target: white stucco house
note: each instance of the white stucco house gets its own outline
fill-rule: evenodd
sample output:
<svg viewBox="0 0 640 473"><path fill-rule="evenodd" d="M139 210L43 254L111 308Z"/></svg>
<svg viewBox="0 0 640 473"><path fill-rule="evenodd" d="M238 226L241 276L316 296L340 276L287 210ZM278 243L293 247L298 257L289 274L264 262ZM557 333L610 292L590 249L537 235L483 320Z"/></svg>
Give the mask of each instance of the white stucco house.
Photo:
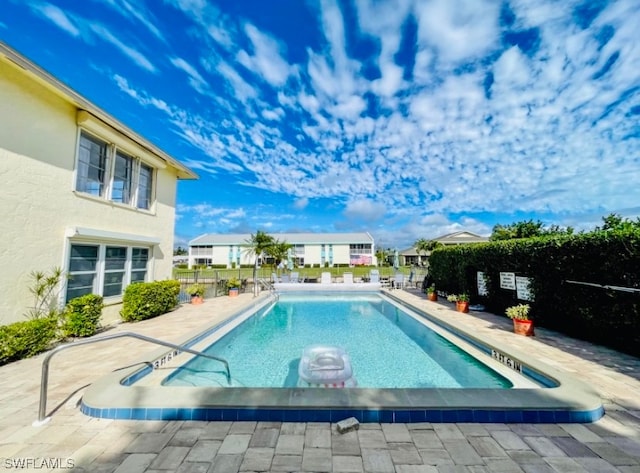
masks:
<svg viewBox="0 0 640 473"><path fill-rule="evenodd" d="M306 265L320 267L339 265L377 265L377 259L375 255L375 246L373 237L367 231L357 233L268 233L280 242L286 242L293 246L288 256L288 261L294 268ZM252 265L255 257L246 251L247 243L251 238L251 234L205 234L189 242L189 267L196 265L210 266L215 265L223 265L229 268L244 265Z"/></svg>
<svg viewBox="0 0 640 473"><path fill-rule="evenodd" d="M477 234L469 231L459 231L436 237L430 240L436 241L446 246L463 244L488 242L489 238ZM429 254L419 254L415 247L407 248L399 252L401 264L406 265L416 264L419 265L423 265L427 263Z"/></svg>
<svg viewBox="0 0 640 473"><path fill-rule="evenodd" d="M69 276L61 285L58 298L60 305L77 296L90 293L103 295L107 306L103 314L106 319L117 318L124 289L130 282L159 280L171 277L177 180L196 179L195 173L0 41L0 216L2 241L0 254L0 326L24 319L24 314L33 303L30 274L33 270L47 272L58 266Z"/></svg>

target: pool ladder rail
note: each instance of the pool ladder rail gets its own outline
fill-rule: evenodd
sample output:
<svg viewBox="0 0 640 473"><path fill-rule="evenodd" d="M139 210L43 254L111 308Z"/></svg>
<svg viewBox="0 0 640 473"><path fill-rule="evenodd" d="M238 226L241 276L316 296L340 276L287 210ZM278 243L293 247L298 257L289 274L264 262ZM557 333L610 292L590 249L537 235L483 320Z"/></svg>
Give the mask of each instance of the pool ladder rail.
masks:
<svg viewBox="0 0 640 473"><path fill-rule="evenodd" d="M224 359L195 350L189 348L183 345L179 345L143 335L133 332L121 332L77 341L56 347L46 354L43 360L42 369L38 419L31 424L36 427L46 424L51 418L46 415L46 410L48 386L49 365L52 357L61 351L78 346L90 344L117 338L130 337L156 344L161 345L196 355L205 357L223 363L225 367L227 381L231 386L231 376L228 362Z"/></svg>
<svg viewBox="0 0 640 473"><path fill-rule="evenodd" d="M274 300L279 300L279 294L274 285L272 282L268 280L263 278L259 278L258 280L259 284L269 291L270 295L274 297L276 299Z"/></svg>

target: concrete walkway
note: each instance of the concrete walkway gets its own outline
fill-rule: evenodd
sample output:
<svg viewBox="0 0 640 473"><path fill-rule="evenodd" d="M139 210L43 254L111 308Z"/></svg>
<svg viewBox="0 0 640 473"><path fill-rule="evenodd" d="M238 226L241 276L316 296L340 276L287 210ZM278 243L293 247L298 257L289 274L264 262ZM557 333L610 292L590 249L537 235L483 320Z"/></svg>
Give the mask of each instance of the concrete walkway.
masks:
<svg viewBox="0 0 640 473"><path fill-rule="evenodd" d="M38 411L42 355L0 367L0 471L72 471L133 473L138 472L319 472L391 472L406 473L439 472L640 472L640 360L602 347L571 339L537 327L535 338L515 336L509 319L485 313L458 314L448 302L427 302L422 294L398 289L393 293L428 311L446 311L448 316L478 333L497 339L533 354L548 364L571 373L594 386L601 395L607 412L604 418L592 424L362 424L358 431L338 435L334 424L324 423L214 422L166 421L118 421L92 418L79 413L77 405L85 387L103 375L126 365L141 354L155 350L156 346L134 339L118 339L64 351L52 358L49 388L48 412L53 419L43 427L32 427ZM234 299L226 297L207 300L202 306L186 305L171 313L155 319L134 324L121 324L110 331L132 331L174 342L181 335L224 318L253 301L249 293Z"/></svg>

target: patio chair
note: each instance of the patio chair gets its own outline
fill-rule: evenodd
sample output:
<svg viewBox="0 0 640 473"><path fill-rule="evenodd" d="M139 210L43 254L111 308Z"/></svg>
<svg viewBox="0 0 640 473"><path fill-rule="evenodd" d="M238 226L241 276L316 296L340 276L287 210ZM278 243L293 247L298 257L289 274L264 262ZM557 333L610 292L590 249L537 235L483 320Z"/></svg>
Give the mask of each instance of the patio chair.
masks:
<svg viewBox="0 0 640 473"><path fill-rule="evenodd" d="M331 272L322 272L321 277L321 284L331 284L332 282Z"/></svg>
<svg viewBox="0 0 640 473"><path fill-rule="evenodd" d="M354 282L353 277L353 273L348 272L344 272L346 273L343 273L343 282L346 284L353 284Z"/></svg>
<svg viewBox="0 0 640 473"><path fill-rule="evenodd" d="M288 283L292 280L290 280L290 276L287 274L282 274L281 278L281 282L284 283Z"/></svg>
<svg viewBox="0 0 640 473"><path fill-rule="evenodd" d="M380 279L379 270L371 270L370 273L370 282L373 283L380 283Z"/></svg>
<svg viewBox="0 0 640 473"><path fill-rule="evenodd" d="M299 281L299 273L297 272L292 272L290 276L290 282L293 283L298 283Z"/></svg>
<svg viewBox="0 0 640 473"><path fill-rule="evenodd" d="M404 274L400 273L396 273L394 277L393 286L395 288L403 289L404 287Z"/></svg>

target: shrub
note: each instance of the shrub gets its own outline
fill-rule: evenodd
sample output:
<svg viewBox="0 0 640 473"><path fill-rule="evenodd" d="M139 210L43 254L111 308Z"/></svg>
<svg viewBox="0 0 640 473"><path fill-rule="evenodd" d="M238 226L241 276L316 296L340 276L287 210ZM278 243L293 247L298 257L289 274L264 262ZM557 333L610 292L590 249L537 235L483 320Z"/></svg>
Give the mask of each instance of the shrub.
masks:
<svg viewBox="0 0 640 473"><path fill-rule="evenodd" d="M205 287L204 285L199 283L195 283L186 288L186 292L192 296L193 297L203 297L205 293Z"/></svg>
<svg viewBox="0 0 640 473"><path fill-rule="evenodd" d="M59 308L57 300L58 292L60 288L59 284L63 277L63 272L61 268L56 267L47 272L33 271L29 274L32 281L29 290L34 295L34 305L28 311L26 315L29 318L54 317L59 314Z"/></svg>
<svg viewBox="0 0 640 473"><path fill-rule="evenodd" d="M531 316L537 325L555 330L571 336L606 345L640 357L640 299L636 291L640 286L640 229L624 229L571 235L510 240L442 248L434 250L430 257L430 274L439 289L448 293L466 292L479 301L490 311L496 314L504 314L506 308L522 303L531 303ZM518 299L516 290L501 288L500 272L511 272L529 279L530 300ZM486 295L478 295L477 279L478 271L485 275Z"/></svg>
<svg viewBox="0 0 640 473"><path fill-rule="evenodd" d="M13 361L33 356L47 350L57 338L58 332L58 319L55 317L40 317L40 318L17 322L4 326L0 326L0 365Z"/></svg>
<svg viewBox="0 0 640 473"><path fill-rule="evenodd" d="M227 285L227 287L230 289L234 288L238 289L241 285L241 281L237 278L236 277L232 277L228 280Z"/></svg>
<svg viewBox="0 0 640 473"><path fill-rule="evenodd" d="M122 319L128 322L149 319L168 312L178 305L178 297L180 290L180 282L173 280L144 283L133 283L126 288L123 299L123 307L120 313Z"/></svg>
<svg viewBox="0 0 640 473"><path fill-rule="evenodd" d="M519 320L529 320L529 316L530 306L527 304L517 304L519 305L508 307L505 313L509 318Z"/></svg>
<svg viewBox="0 0 640 473"><path fill-rule="evenodd" d="M102 296L92 294L88 294L73 299L68 302L63 313L63 324L62 329L65 336L82 337L90 336L96 333L98 328L104 305Z"/></svg>

